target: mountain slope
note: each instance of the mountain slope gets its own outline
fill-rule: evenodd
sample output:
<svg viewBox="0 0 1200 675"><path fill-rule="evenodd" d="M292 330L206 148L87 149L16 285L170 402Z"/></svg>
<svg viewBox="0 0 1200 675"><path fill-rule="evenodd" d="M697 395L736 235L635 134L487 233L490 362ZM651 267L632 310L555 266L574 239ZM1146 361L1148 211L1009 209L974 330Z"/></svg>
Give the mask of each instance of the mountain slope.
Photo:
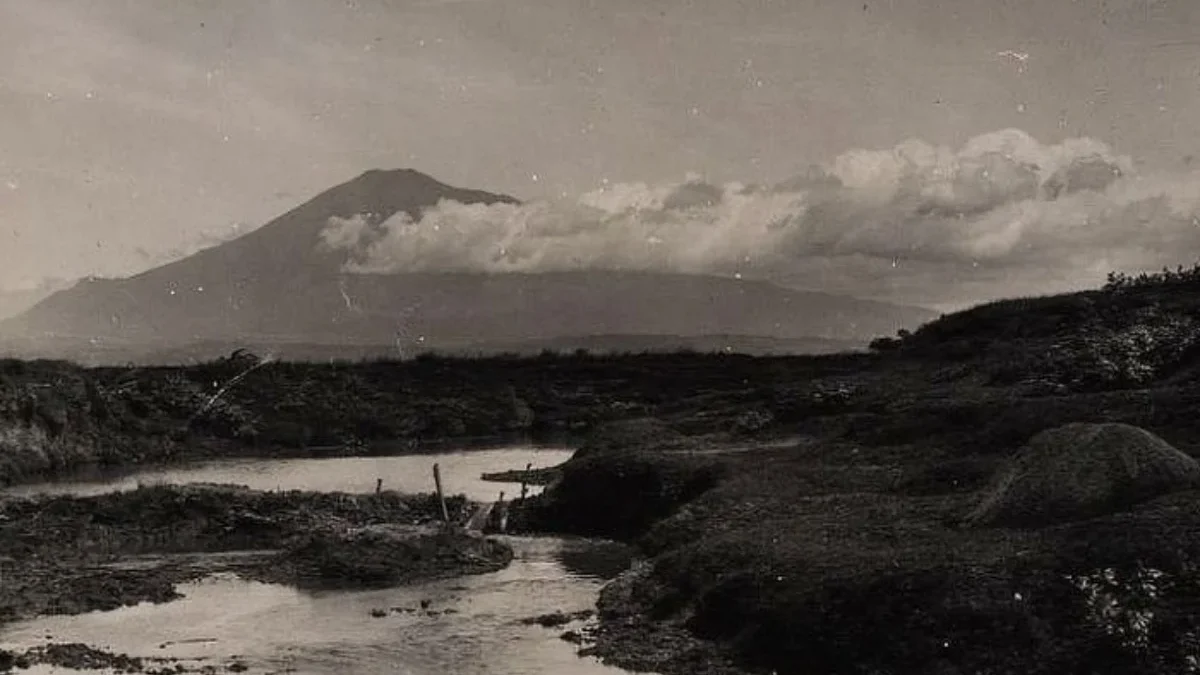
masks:
<svg viewBox="0 0 1200 675"><path fill-rule="evenodd" d="M413 170L371 171L331 189L243 237L127 279L85 281L49 297L22 315L0 323L9 350L20 354L84 359L125 359L195 343L399 345L407 349L457 349L483 342L521 342L612 334L673 335L750 335L782 339L817 338L863 342L934 318L925 310L820 293L793 291L762 282L692 275L602 271L496 275L455 273L347 274L341 270L345 254L320 247L320 234L331 218L371 213L376 223L402 211L416 217L443 198L468 203L516 202L512 197L450 187Z"/></svg>
<svg viewBox="0 0 1200 675"><path fill-rule="evenodd" d="M40 287L31 289L0 289L0 320L16 315L34 306L40 301L53 293L59 287Z"/></svg>

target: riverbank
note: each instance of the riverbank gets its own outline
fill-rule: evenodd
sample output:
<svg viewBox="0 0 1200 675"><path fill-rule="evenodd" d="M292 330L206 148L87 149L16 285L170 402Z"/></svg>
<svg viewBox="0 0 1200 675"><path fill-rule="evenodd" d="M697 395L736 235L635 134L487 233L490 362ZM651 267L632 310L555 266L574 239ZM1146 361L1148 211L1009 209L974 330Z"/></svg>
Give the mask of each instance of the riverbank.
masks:
<svg viewBox="0 0 1200 675"><path fill-rule="evenodd" d="M652 421L601 433L594 444L561 467L561 478L510 518L522 528L618 537L636 544L646 561L604 588L598 603L600 624L587 651L619 667L664 673L776 673L1186 672L1198 629L1194 609L1200 598L1200 493L1186 484L1135 503L1120 502L1091 517L1051 520L1022 528L971 526L969 520L1011 455L960 444L964 427L941 428L916 444L867 443L838 434L754 445L728 438L663 435Z"/></svg>
<svg viewBox="0 0 1200 675"><path fill-rule="evenodd" d="M231 571L248 578L311 587L370 587L502 569L511 559L512 551L501 543L440 525L440 506L433 495L404 495L388 492L358 495L308 492L263 492L227 486L157 486L90 497L58 496L0 501L0 549L7 553L0 570L0 624L43 614L68 614L107 609L144 602L164 602L176 599L175 585L214 573ZM466 522L470 504L463 497L450 497L446 500L454 525Z"/></svg>
<svg viewBox="0 0 1200 675"><path fill-rule="evenodd" d="M798 381L862 367L874 357L867 355L758 359L736 355L681 353L636 355L461 358L422 357L409 361L310 363L262 363L245 353L205 364L174 367L83 368L65 362L0 360L0 484L27 482L85 466L122 467L229 457L307 457L434 452L449 445L464 447L502 439L558 443L572 440L605 422L649 415L691 419L692 428L731 429L769 419L776 393Z"/></svg>
<svg viewBox="0 0 1200 675"><path fill-rule="evenodd" d="M671 673L703 672L703 664L731 662L743 669L782 673L1153 673L1194 671L1200 637L1200 494L1195 484L1200 443L1200 309L1194 276L1164 274L1081 293L995 302L948 315L919 329L873 343L874 355L812 362L824 366L784 378L742 379L745 396L732 406L730 397L687 398L638 424L604 431L560 468L561 478L509 517L519 527L615 536L635 543L648 563L603 591L596 651L616 664ZM1120 422L1136 429L1086 426ZM978 514L1024 516L990 521Z"/></svg>
<svg viewBox="0 0 1200 675"><path fill-rule="evenodd" d="M148 675L167 675L187 673L216 673L218 668L209 664L189 664L179 659L139 657L98 649L79 643L50 643L45 645L16 652L0 650L0 672L10 672L14 669L22 670L39 665L64 668L81 671L108 669L120 673L144 673ZM230 661L223 669L229 672L240 672L246 669L239 661Z"/></svg>

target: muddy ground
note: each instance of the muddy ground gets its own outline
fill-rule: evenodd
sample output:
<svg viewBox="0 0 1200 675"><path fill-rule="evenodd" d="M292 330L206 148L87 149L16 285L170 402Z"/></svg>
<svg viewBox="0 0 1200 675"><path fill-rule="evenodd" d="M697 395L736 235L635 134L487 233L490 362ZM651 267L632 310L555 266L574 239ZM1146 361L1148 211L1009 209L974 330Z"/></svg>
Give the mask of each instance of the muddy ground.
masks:
<svg viewBox="0 0 1200 675"><path fill-rule="evenodd" d="M0 549L6 552L0 571L0 623L46 614L71 614L141 603L176 600L175 585L217 572L234 572L250 578L313 587L375 586L402 583L443 576L491 571L505 566L512 557L508 546L457 530L470 506L461 496L448 500L456 527L448 530L439 523L440 509L432 497L389 493L354 495L301 492L262 492L227 486L159 486L92 497L55 496L0 501Z"/></svg>

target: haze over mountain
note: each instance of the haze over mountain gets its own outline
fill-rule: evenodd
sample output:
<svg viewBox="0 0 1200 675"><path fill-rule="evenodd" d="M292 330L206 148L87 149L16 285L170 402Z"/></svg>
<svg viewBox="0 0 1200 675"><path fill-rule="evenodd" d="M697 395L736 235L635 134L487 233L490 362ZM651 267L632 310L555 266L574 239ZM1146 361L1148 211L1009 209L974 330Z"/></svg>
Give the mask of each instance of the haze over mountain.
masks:
<svg viewBox="0 0 1200 675"><path fill-rule="evenodd" d="M429 350L468 351L520 350L522 344L563 348L615 345L668 346L725 345L735 350L778 351L782 340L807 351L864 345L870 338L913 327L935 316L927 310L814 292L792 290L761 281L706 275L611 269L584 269L543 272L482 273L469 271L373 272L355 268L353 255L336 241L349 223L356 227L355 238L377 239L389 233L379 227L399 214L418 220L426 209L445 204L477 205L518 204L513 197L451 187L421 173L407 170L371 171L322 193L249 234L126 279L88 279L50 296L26 312L0 323L0 334L8 351L27 356L65 357L90 362L211 357L241 346L300 357L333 356L342 348L349 355L403 354Z"/></svg>
<svg viewBox="0 0 1200 675"><path fill-rule="evenodd" d="M0 288L0 320L16 315L28 309L55 292L69 287L74 284L75 280L47 279L41 283L20 288Z"/></svg>

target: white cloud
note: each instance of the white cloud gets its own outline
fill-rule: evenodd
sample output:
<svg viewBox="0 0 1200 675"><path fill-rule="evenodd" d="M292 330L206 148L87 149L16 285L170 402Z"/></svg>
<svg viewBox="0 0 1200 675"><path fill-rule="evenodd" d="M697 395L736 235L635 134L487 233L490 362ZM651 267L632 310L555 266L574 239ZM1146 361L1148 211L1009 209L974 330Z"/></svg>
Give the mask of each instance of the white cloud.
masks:
<svg viewBox="0 0 1200 675"><path fill-rule="evenodd" d="M1040 288L1037 279L1061 286L1094 284L1110 268L1131 269L1189 262L1200 245L1200 174L1138 176L1130 159L1115 154L1104 142L1083 138L1046 146L1022 131L1009 129L974 137L958 150L913 140L886 150L852 150L811 172L773 186L713 185L696 175L671 185L618 184L571 199L485 206L442 202L415 220L403 214L373 227L360 220L337 221L322 235L325 246L348 250L348 270L365 273L416 271L533 272L596 268L757 275L815 288L829 287L825 262L854 258L862 270L875 264L892 272L864 275L861 285L841 290L880 298L907 287L905 300L941 303L955 297L952 286L960 282L985 295L1004 295L1006 288ZM922 270L923 294L901 277ZM1005 286L1005 277L1021 276L1022 284ZM940 281L927 273L936 267L944 273Z"/></svg>
<svg viewBox="0 0 1200 675"><path fill-rule="evenodd" d="M364 245L370 233L371 224L368 216L364 214L357 214L349 218L331 217L326 226L320 233L322 247L328 250L354 250Z"/></svg>

